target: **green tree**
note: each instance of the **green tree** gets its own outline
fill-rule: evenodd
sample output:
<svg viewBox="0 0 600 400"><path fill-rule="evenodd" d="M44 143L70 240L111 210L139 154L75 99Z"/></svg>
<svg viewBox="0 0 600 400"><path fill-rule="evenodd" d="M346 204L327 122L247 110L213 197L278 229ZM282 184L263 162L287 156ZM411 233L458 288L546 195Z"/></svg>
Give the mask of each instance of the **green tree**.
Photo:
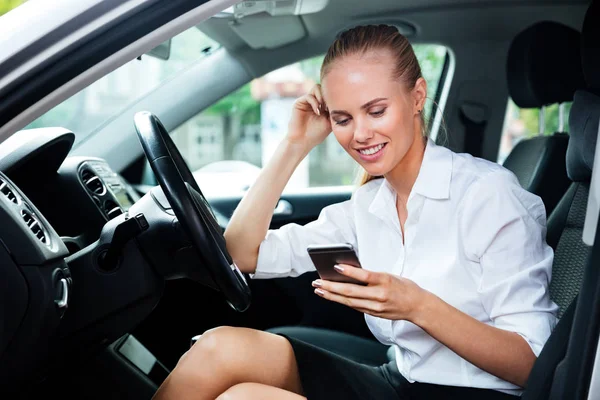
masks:
<svg viewBox="0 0 600 400"><path fill-rule="evenodd" d="M26 1L27 0L0 0L0 15L2 15L6 13L20 5Z"/></svg>
<svg viewBox="0 0 600 400"><path fill-rule="evenodd" d="M239 140L242 133L243 125L254 124L260 123L260 103L251 96L251 84L246 84L235 92L226 96L205 110L203 115L216 115L223 118L223 156L225 160L233 159L233 152L236 144Z"/></svg>
<svg viewBox="0 0 600 400"><path fill-rule="evenodd" d="M235 114L239 115L242 123L247 124L260 123L260 103L251 96L251 84L246 84L235 92L228 95L209 107L204 112L208 115L231 115Z"/></svg>
<svg viewBox="0 0 600 400"><path fill-rule="evenodd" d="M522 120L525 126L527 132L527 136L530 137L538 135L539 131L539 117L540 109L534 108L536 109L518 109L518 115L515 117ZM545 124L544 135L551 135L554 133L559 131L559 104L552 104L552 105L545 107L545 113L544 118ZM564 119L564 131L568 133L568 118L571 106L571 102L565 104Z"/></svg>
<svg viewBox="0 0 600 400"><path fill-rule="evenodd" d="M425 115L428 119L432 114L433 106L433 102L437 93L438 87L447 53L447 49L443 46L439 45L428 45L414 44L413 48L420 65L423 78L424 78L427 83L427 96L429 100L425 106Z"/></svg>

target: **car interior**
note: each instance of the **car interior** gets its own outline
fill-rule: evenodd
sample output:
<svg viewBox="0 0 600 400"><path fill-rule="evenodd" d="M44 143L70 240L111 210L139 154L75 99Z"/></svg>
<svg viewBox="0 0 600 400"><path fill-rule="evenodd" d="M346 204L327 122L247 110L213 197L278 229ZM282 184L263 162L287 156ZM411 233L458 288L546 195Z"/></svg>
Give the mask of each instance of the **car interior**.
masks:
<svg viewBox="0 0 600 400"><path fill-rule="evenodd" d="M524 188L542 198L548 215L546 240L555 251L549 295L559 306L559 322L537 360L521 397L525 399L600 398L597 346L600 329L600 246L597 241L598 199L593 171L600 123L600 2L587 0L559 1L371 0L181 1L151 1L141 9L133 8L95 34L75 42L5 87L2 78L30 60L26 48L0 66L0 281L0 316L0 393L21 400L55 395L69 399L149 399L200 334L219 325L244 326L297 338L363 363L381 366L395 354L373 337L359 312L316 296L310 283L318 277L316 271L292 278L254 280L240 272L227 252L222 233L243 194L284 134L292 102L318 80L319 63L336 34L360 24L394 24L413 44L429 86L428 125L431 137L439 144L502 164L515 175ZM325 206L350 199L355 188L355 167L332 137L315 149L281 196L270 227L313 222ZM68 20L56 35L107 11L96 5L87 9L87 17ZM23 16L35 6L26 2L0 19ZM126 52L132 35L147 47L140 53ZM200 169L218 163L226 170L230 161L245 172ZM88 71L95 71L95 78L73 84ZM42 38L38 46L52 46Z"/></svg>

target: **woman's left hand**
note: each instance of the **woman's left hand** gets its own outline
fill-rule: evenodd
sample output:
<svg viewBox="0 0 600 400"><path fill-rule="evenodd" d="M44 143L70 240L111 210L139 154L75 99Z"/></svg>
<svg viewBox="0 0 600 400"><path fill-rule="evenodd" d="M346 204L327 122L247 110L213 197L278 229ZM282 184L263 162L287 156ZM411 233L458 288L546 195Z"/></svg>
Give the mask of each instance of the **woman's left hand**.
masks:
<svg viewBox="0 0 600 400"><path fill-rule="evenodd" d="M340 264L336 269L340 274L365 282L367 286L329 281L318 279L313 282L315 293L324 298L350 307L364 313L390 320L405 320L413 322L430 294L411 280L386 273L374 272L344 264Z"/></svg>

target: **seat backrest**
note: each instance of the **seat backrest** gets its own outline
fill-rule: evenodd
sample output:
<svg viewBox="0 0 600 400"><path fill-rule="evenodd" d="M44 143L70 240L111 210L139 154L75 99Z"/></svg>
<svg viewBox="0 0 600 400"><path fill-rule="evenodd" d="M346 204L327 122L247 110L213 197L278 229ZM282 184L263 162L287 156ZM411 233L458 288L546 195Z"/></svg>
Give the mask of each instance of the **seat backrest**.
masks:
<svg viewBox="0 0 600 400"><path fill-rule="evenodd" d="M566 158L567 172L569 177L573 182L548 220L548 238L557 242L555 253L550 290L551 296L560 307L561 318L534 365L522 397L525 400L538 400L550 398L552 386L555 380L560 384L560 374L555 374L557 367L565 358L576 304L575 300L580 289L583 275L591 250L582 240L588 196L600 119L600 58L597 53L600 42L597 28L600 23L600 1L591 5L587 12L582 31L581 52L587 89L576 91L569 118L570 136Z"/></svg>
<svg viewBox="0 0 600 400"><path fill-rule="evenodd" d="M502 165L515 174L523 188L539 196L544 203L548 216L552 213L571 183L567 175L565 161L569 135L562 133L556 133L551 136L539 136L519 141L512 150ZM554 244L550 243L554 249Z"/></svg>
<svg viewBox="0 0 600 400"><path fill-rule="evenodd" d="M580 33L572 28L556 22L545 21L534 24L520 33L512 40L507 59L507 75L509 94L515 104L521 108L540 108L552 104L571 101L576 90L583 89L585 85L581 64L572 60L580 60ZM519 141L505 160L503 166L512 171L525 189L541 197L549 216L571 183L566 172L565 162L569 135L558 132L551 136L539 136Z"/></svg>
<svg viewBox="0 0 600 400"><path fill-rule="evenodd" d="M574 181L555 209L548 222L548 230L549 240L556 240L557 244L554 257L550 287L551 298L559 305L559 322L535 363L522 398L524 400L548 400L556 368L565 357L575 310L576 298L581 286L585 268L592 249L583 243L582 238L589 192L591 171L600 116L600 97L585 91L580 91L576 93L570 118L571 127L578 127L578 132L572 131L567 158L567 168Z"/></svg>
<svg viewBox="0 0 600 400"><path fill-rule="evenodd" d="M549 238L554 241L558 234L558 240L555 253L550 290L551 296L559 305L562 313L571 302L579 290L585 264L590 252L590 248L582 242L582 235L586 212L600 117L600 87L594 88L590 80L587 90L578 90L575 94L569 118L570 132L570 138L566 158L567 174L573 182L565 195L548 221ZM588 70L585 76L600 75L600 61L595 65L584 65L584 70ZM593 51L583 45L582 53ZM592 19L586 18L586 26ZM600 36L594 40L600 41Z"/></svg>

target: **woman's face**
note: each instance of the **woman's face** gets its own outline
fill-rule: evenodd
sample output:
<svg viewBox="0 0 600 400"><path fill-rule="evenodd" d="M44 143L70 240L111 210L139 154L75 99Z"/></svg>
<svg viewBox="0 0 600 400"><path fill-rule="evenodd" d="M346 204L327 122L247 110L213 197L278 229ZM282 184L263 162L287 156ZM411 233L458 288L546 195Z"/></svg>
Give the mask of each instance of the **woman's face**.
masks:
<svg viewBox="0 0 600 400"><path fill-rule="evenodd" d="M348 56L333 62L322 83L322 90L325 102L329 110L333 133L344 149L372 176L382 176L389 172L403 160L416 138L421 138L419 112L422 108L426 93L425 80L419 79L413 90L408 90L402 82L392 77L394 60L390 52L383 50Z"/></svg>

